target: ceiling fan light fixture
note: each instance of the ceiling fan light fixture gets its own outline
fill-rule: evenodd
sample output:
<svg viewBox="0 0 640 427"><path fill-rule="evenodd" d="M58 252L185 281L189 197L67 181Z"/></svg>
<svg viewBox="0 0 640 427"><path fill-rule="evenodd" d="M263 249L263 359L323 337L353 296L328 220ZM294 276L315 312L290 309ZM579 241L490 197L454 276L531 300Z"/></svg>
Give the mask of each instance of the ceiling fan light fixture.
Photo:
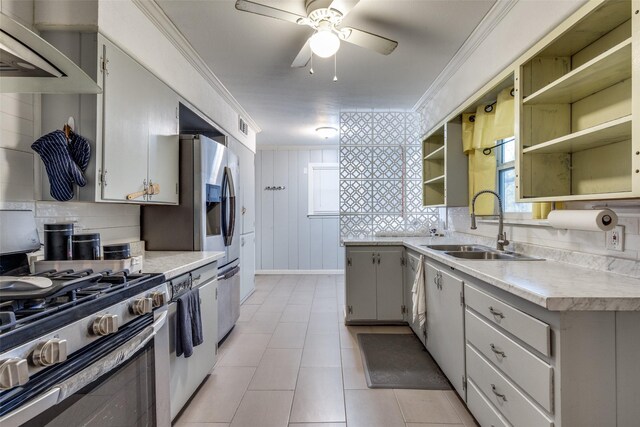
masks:
<svg viewBox="0 0 640 427"><path fill-rule="evenodd" d="M335 54L338 50L340 46L340 40L337 34L336 34L329 28L324 28L320 27L316 33L311 36L310 41L310 46L313 53L322 58L327 58Z"/></svg>
<svg viewBox="0 0 640 427"><path fill-rule="evenodd" d="M322 127L316 128L316 132L321 138L326 139L331 138L337 135L338 131L337 128L333 127L325 126L326 127Z"/></svg>

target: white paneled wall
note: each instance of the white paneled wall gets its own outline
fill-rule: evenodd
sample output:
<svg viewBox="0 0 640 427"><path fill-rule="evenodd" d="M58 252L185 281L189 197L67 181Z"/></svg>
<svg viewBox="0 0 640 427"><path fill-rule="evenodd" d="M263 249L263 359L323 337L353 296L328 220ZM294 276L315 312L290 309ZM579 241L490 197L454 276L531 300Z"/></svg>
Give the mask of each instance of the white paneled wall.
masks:
<svg viewBox="0 0 640 427"><path fill-rule="evenodd" d="M33 152L30 147L34 140L33 136L37 131L39 112L39 96L30 94L0 94L0 200L34 200L34 169Z"/></svg>
<svg viewBox="0 0 640 427"><path fill-rule="evenodd" d="M282 270L342 270L344 261L344 248L339 245L339 216L308 217L308 186L307 176L309 163L338 163L338 147L323 149L298 149L258 150L256 157L256 195L257 199L256 216L256 267L257 271ZM284 190L265 190L265 187L284 187Z"/></svg>

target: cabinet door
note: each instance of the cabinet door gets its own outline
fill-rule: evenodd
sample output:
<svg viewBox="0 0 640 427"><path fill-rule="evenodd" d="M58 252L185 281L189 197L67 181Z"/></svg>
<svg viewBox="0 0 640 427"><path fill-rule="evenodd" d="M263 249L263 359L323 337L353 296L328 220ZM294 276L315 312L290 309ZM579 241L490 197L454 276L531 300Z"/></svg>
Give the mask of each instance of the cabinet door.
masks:
<svg viewBox="0 0 640 427"><path fill-rule="evenodd" d="M345 287L346 291L347 321L368 320L376 320L376 260L373 250L369 248L353 249L347 248L346 281Z"/></svg>
<svg viewBox="0 0 640 427"><path fill-rule="evenodd" d="M377 305L377 320L404 321L404 314L402 310L404 299L403 292L403 269L402 264L403 248L379 248L376 251L376 272L377 278L376 283Z"/></svg>
<svg viewBox="0 0 640 427"><path fill-rule="evenodd" d="M102 45L103 53L108 60L107 72L103 72L103 113L104 117L102 146L103 152L103 161L102 170L103 176L102 199L109 200L126 201L127 194L143 190L147 177L147 164L149 132L148 124L147 97L149 90L149 73L135 61L107 40ZM145 200L139 197L138 202Z"/></svg>
<svg viewBox="0 0 640 427"><path fill-rule="evenodd" d="M243 234L250 233L255 231L255 201L256 197L255 188L255 154L244 145L237 143L237 151L240 161L240 172L241 202L240 209L242 213L242 221L241 225Z"/></svg>
<svg viewBox="0 0 640 427"><path fill-rule="evenodd" d="M160 188L159 194L149 195L146 201L155 203L178 204L179 200L178 188L179 172L179 151L178 118L177 112L178 104L177 95L167 86L149 73L149 83L151 90L148 95L147 104L149 133L148 146L148 183L153 184L159 184Z"/></svg>
<svg viewBox="0 0 640 427"><path fill-rule="evenodd" d="M240 236L240 265L241 269L240 284L240 298L242 302L246 298L255 290L255 233L249 233Z"/></svg>
<svg viewBox="0 0 640 427"><path fill-rule="evenodd" d="M428 289L427 294L427 348L463 400L467 398L462 384L465 374L464 315L464 310L462 297L463 281L456 276L427 264Z"/></svg>

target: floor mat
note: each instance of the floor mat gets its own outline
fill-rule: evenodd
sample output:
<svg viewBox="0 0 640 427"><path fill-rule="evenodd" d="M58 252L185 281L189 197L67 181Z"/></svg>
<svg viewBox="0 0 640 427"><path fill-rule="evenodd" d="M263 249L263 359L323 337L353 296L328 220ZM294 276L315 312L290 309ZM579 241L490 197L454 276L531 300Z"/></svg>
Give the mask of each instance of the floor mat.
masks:
<svg viewBox="0 0 640 427"><path fill-rule="evenodd" d="M437 390L447 390L451 389L450 383L417 337L412 334L358 334L357 336L363 358L365 374L368 386L374 388L414 389Z"/></svg>

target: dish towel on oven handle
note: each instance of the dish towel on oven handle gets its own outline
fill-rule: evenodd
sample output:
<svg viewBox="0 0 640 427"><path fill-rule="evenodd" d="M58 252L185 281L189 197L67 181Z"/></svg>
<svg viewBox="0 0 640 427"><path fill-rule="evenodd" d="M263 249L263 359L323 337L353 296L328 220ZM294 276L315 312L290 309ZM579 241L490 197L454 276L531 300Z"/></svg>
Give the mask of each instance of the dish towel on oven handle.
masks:
<svg viewBox="0 0 640 427"><path fill-rule="evenodd" d="M45 167L50 183L50 193L53 198L59 201L67 201L72 199L74 194L74 183L82 187L87 183L84 173L88 165L91 151L89 142L80 135L72 133L68 141L65 134L62 130L56 130L41 137L32 144L31 148L40 155Z"/></svg>
<svg viewBox="0 0 640 427"><path fill-rule="evenodd" d="M193 348L203 343L202 323L200 305L199 289L193 289L183 294L177 298L177 314L176 337L176 356L184 355L185 359L189 357L193 354Z"/></svg>
<svg viewBox="0 0 640 427"><path fill-rule="evenodd" d="M412 289L412 315L413 322L418 321L420 329L423 330L426 323L426 295L424 271L424 256L421 254L419 261Z"/></svg>

